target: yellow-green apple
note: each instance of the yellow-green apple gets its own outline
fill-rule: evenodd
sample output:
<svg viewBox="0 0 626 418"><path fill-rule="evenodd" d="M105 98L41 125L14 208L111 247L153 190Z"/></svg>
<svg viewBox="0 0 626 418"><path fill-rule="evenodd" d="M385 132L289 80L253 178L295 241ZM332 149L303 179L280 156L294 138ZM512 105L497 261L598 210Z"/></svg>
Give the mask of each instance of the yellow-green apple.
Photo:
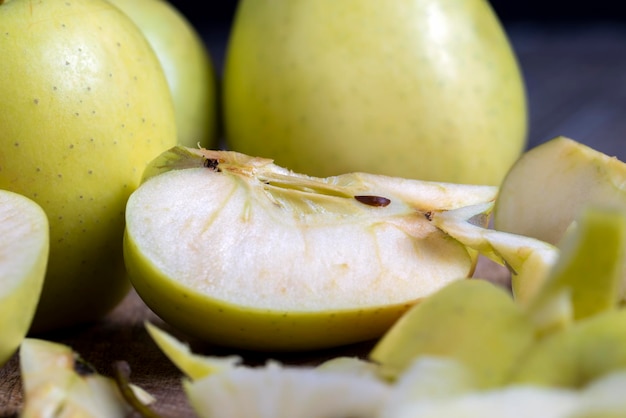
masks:
<svg viewBox="0 0 626 418"><path fill-rule="evenodd" d="M49 230L47 217L42 208L30 199L12 192L0 190L0 339L0 367L14 354L30 327L41 292L49 253Z"/></svg>
<svg viewBox="0 0 626 418"><path fill-rule="evenodd" d="M382 374L396 380L415 362L424 357L442 357L458 361L467 368L477 388L485 389L500 386L505 382L518 361L534 341L534 329L531 321L524 311L512 298L509 292L499 286L482 279L471 279L451 283L413 307L397 321L376 345L368 357L380 364Z"/></svg>
<svg viewBox="0 0 626 418"><path fill-rule="evenodd" d="M164 70L172 95L174 103L179 144L195 148L199 143L202 147L212 148L217 146L218 128L217 78L211 57L200 35L184 15L171 3L166 0L108 0L129 16L138 26L153 48Z"/></svg>
<svg viewBox="0 0 626 418"><path fill-rule="evenodd" d="M477 255L431 224L428 218L432 213L462 206L494 201L497 187L428 182L355 172L324 179L298 174L274 164L268 159L227 151L215 151L176 147L156 159L146 171L146 179L130 197L126 210L125 258L131 280L139 295L163 319L179 329L216 344L263 350L305 350L358 342L378 337L409 307L448 283L472 275Z"/></svg>
<svg viewBox="0 0 626 418"><path fill-rule="evenodd" d="M174 110L166 79L156 56L140 31L126 15L104 0L53 1L0 0L0 48L2 55L0 62L0 98L0 187L23 194L41 205L50 220L50 254L46 278L32 327L33 332L54 329L98 318L115 306L130 288L124 269L122 250L125 204L129 195L137 186L146 165L161 152L176 144Z"/></svg>
<svg viewBox="0 0 626 418"><path fill-rule="evenodd" d="M294 1L242 0L238 5L225 59L223 106L225 138L232 150L272 158L280 165L315 176L327 176L357 171L436 181L498 185L525 147L527 124L525 87L514 52L496 15L486 0L393 0L389 1L365 0L322 2L316 0Z"/></svg>

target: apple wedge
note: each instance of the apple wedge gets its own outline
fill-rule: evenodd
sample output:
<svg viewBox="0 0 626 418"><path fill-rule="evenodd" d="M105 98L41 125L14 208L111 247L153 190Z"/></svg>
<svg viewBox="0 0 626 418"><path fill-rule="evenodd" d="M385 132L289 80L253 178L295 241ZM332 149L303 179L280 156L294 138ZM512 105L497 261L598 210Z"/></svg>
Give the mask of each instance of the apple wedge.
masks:
<svg viewBox="0 0 626 418"><path fill-rule="evenodd" d="M41 207L33 201L19 194L0 189L0 366L4 364L15 352L25 336L31 324L40 295L44 279L49 251L49 230L47 216Z"/></svg>
<svg viewBox="0 0 626 418"><path fill-rule="evenodd" d="M553 244L558 244L569 226L585 206L591 205L611 207L626 210L626 164L615 157L611 157L583 144L562 135L533 148L520 157L510 170L503 182L494 209L494 229L534 237Z"/></svg>
<svg viewBox="0 0 626 418"><path fill-rule="evenodd" d="M324 178L317 178L295 173L273 164L271 160L227 151L213 151L176 147L156 159L144 173L145 180L129 199L126 212L125 259L131 280L138 293L152 310L173 326L197 337L216 344L258 350L308 350L359 342L379 337L411 306L452 281L470 277L476 262L476 253L432 225L428 218L432 213L485 202L487 211L498 193L496 187L427 182L360 173Z"/></svg>

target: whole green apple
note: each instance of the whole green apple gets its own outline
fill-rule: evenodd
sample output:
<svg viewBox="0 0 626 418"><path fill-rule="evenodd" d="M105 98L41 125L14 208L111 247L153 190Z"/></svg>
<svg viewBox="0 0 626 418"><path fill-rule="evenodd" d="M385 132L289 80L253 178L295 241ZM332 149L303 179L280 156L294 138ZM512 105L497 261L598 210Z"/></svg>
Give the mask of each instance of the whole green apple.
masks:
<svg viewBox="0 0 626 418"><path fill-rule="evenodd" d="M498 19L486 0L348 0L331 2L274 0L242 0L239 4L231 34L225 63L223 104L225 139L234 151L274 158L277 164L312 175L323 176L359 171L426 180L497 185L524 148L527 128L526 98L523 81L514 52Z"/></svg>
<svg viewBox="0 0 626 418"><path fill-rule="evenodd" d="M177 143L173 104L166 80L157 58L140 31L126 15L104 0L55 1L0 0L0 50L2 54L0 61L0 188L20 193L40 204L50 220L50 251L46 278L31 330L35 332L49 330L88 321L102 316L118 303L131 287L125 273L122 252L125 205L129 195L137 187L147 163L160 153Z"/></svg>
<svg viewBox="0 0 626 418"><path fill-rule="evenodd" d="M199 142L202 147L210 148L217 146L218 130L217 78L210 55L197 31L186 18L170 3L165 0L108 0L129 16L141 30L153 48L165 72L174 102L179 144L195 148Z"/></svg>

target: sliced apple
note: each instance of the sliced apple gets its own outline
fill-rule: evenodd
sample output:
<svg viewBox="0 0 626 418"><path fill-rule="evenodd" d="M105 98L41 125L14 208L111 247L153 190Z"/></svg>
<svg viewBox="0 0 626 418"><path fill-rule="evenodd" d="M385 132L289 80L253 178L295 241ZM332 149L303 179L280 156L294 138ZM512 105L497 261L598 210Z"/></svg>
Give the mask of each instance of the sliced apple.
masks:
<svg viewBox="0 0 626 418"><path fill-rule="evenodd" d="M125 258L131 280L138 293L152 310L172 325L190 334L216 344L259 350L308 350L357 342L379 337L411 306L447 284L472 275L477 254L432 225L427 216L439 211L493 201L497 192L495 187L437 183L357 173L321 179L297 174L273 164L271 160L225 151L200 150L177 147L155 160L145 174L146 181L129 198L126 214Z"/></svg>
<svg viewBox="0 0 626 418"><path fill-rule="evenodd" d="M611 157L592 148L569 138L560 136L550 140L526 152L512 167L502 183L494 209L494 229L529 236L557 245L562 239L567 229L586 207L590 206L611 208L626 211L626 164L615 157ZM621 299L626 299L626 270L624 270L620 293Z"/></svg>
<svg viewBox="0 0 626 418"><path fill-rule="evenodd" d="M410 310L390 329L376 345L370 354L370 358L379 363L383 374L393 379L398 378L416 361L423 357L435 356L453 359L463 364L472 374L478 388L489 388L499 386L505 382L517 361L534 341L534 330L532 324L521 308L504 289L484 280L472 279L451 283Z"/></svg>
<svg viewBox="0 0 626 418"><path fill-rule="evenodd" d="M510 170L503 182L494 209L494 225L495 229L534 237L553 244L558 244L571 222L579 216L582 209L587 205L604 206L626 210L626 164L615 157L611 157L588 146L566 137L560 136L535 147L522 155Z"/></svg>
<svg viewBox="0 0 626 418"><path fill-rule="evenodd" d="M542 285L559 256L559 250L556 246L534 238L487 228L482 225L484 217L490 212L491 206L487 204L480 204L447 211L436 212L430 215L431 223L464 244L490 259L507 267L511 271L513 292L516 299L523 304L527 303Z"/></svg>
<svg viewBox="0 0 626 418"><path fill-rule="evenodd" d="M41 292L46 269L49 250L49 230L47 217L39 205L27 198L12 192L0 190L0 335L0 367L15 353L30 327Z"/></svg>
<svg viewBox="0 0 626 418"><path fill-rule="evenodd" d="M116 418L130 415L133 409L123 396L114 380L99 374L79 357L69 346L40 339L26 338L20 348L20 365L24 398L24 403L20 418L51 417ZM154 398L139 387L131 386L135 397L145 404L153 402Z"/></svg>

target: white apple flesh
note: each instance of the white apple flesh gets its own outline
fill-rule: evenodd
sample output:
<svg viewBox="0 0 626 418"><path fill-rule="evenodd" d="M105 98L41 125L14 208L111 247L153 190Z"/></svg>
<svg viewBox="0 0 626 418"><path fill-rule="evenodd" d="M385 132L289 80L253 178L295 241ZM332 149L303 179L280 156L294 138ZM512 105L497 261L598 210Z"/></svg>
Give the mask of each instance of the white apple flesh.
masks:
<svg viewBox="0 0 626 418"><path fill-rule="evenodd" d="M426 213L494 200L497 189L493 187L424 182L358 173L321 179L297 174L275 165L269 160L231 152L177 148L151 166L192 167L158 174L145 181L129 200L126 213L127 224L125 244L126 263L132 281L139 294L154 311L175 326L214 343L255 349L278 350L311 349L352 343L378 337L409 307L448 283L471 275L476 261L475 253L431 224Z"/></svg>

